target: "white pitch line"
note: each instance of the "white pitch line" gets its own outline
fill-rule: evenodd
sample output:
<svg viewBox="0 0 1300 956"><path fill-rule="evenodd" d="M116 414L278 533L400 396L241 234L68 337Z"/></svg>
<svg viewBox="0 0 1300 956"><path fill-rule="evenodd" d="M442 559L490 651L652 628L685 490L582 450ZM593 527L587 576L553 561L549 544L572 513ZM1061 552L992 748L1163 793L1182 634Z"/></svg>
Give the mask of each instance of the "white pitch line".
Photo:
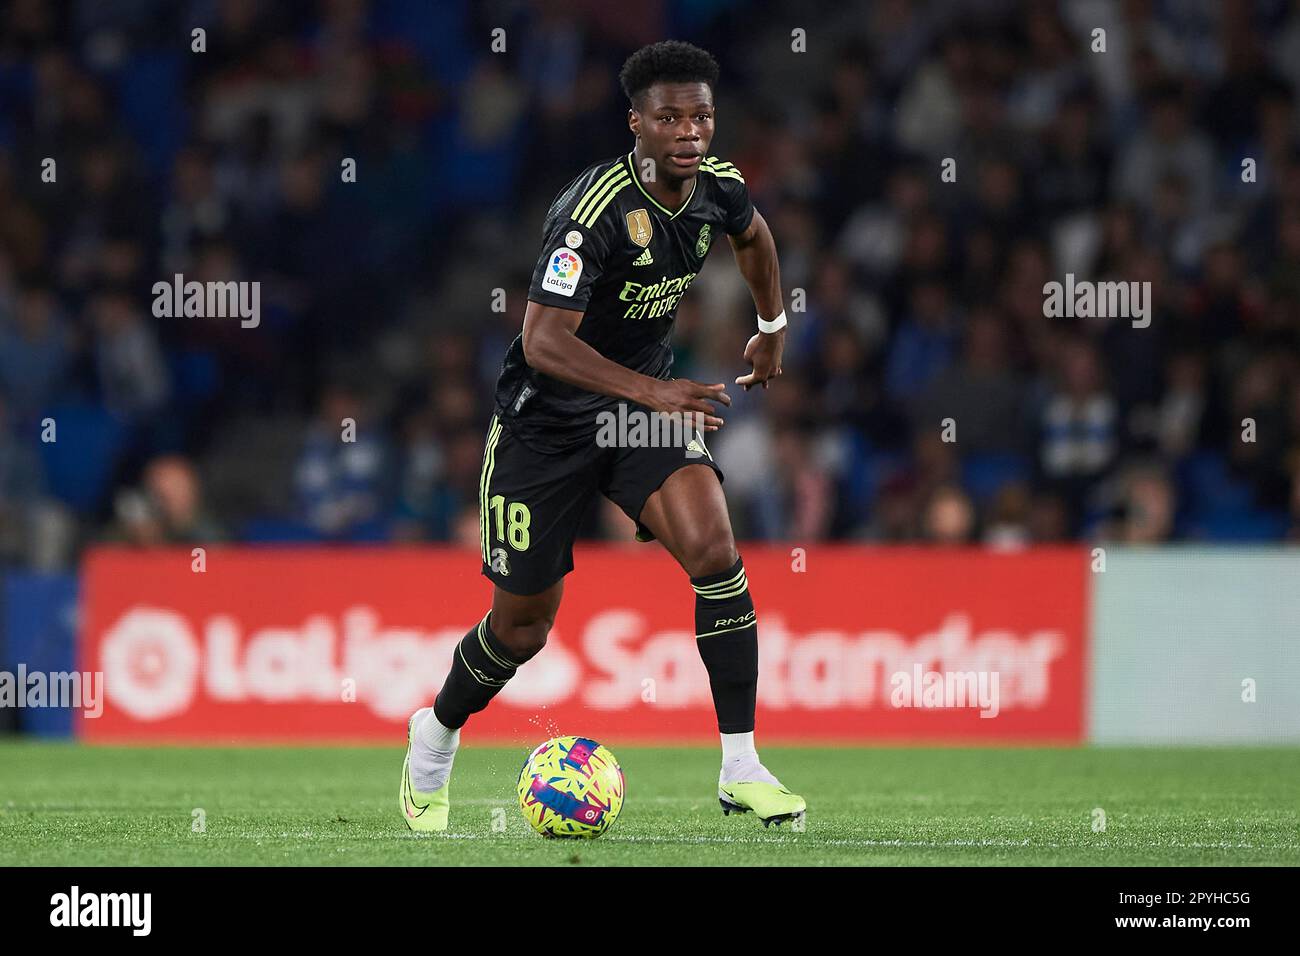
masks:
<svg viewBox="0 0 1300 956"><path fill-rule="evenodd" d="M1035 843L1028 839L1018 840L983 839L979 840L921 841L856 839L818 839L810 838L812 847L840 846L857 847L941 848L983 847L1046 849L1097 849L1120 850L1157 849L1225 849L1300 850L1300 843L1273 844L1174 842L1090 846L1086 844ZM672 844L759 844L798 845L801 837L780 838L764 837L698 836L668 837L611 835L603 838L604 842ZM434 839L509 840L512 834L444 833L430 837Z"/></svg>

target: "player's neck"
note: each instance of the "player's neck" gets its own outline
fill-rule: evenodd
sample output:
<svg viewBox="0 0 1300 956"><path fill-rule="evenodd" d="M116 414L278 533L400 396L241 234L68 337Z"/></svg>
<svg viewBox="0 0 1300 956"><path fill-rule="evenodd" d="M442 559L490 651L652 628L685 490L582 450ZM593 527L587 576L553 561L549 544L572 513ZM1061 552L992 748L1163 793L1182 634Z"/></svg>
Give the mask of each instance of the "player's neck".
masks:
<svg viewBox="0 0 1300 956"><path fill-rule="evenodd" d="M689 198L695 181L695 175L685 179L679 179L658 174L649 182L642 177L642 186L660 205L673 212L679 211ZM639 143L633 150L633 161L636 170L641 171L649 168L657 170L657 163L647 167L645 163L646 157L641 153Z"/></svg>

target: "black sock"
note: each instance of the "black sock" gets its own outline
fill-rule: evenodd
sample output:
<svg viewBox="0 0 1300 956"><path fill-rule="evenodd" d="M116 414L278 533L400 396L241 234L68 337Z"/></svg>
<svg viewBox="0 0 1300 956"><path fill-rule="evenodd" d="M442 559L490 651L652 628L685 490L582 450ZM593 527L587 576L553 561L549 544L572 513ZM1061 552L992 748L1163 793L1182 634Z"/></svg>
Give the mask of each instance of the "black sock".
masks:
<svg viewBox="0 0 1300 956"><path fill-rule="evenodd" d="M451 669L433 704L435 716L444 726L453 729L463 726L471 714L482 711L514 674L518 664L511 659L508 651L492 631L488 622L490 615L468 632L456 648Z"/></svg>
<svg viewBox="0 0 1300 956"><path fill-rule="evenodd" d="M696 627L697 645L708 673L721 733L745 733L754 731L758 666L758 651L756 618L742 562L739 558L728 571L690 579L696 594Z"/></svg>

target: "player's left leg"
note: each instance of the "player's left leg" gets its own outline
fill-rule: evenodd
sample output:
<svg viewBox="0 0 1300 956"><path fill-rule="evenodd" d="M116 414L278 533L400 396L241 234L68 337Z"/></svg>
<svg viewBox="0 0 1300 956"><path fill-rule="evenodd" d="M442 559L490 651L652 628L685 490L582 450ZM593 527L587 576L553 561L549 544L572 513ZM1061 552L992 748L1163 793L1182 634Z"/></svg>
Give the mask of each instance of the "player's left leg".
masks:
<svg viewBox="0 0 1300 956"><path fill-rule="evenodd" d="M638 537L656 536L687 573L696 594L695 630L698 648L709 675L723 750L718 796L725 813L755 811L768 824L803 815L806 801L784 788L759 760L754 741L758 662L757 620L742 560L738 555L718 472L710 459L694 462L665 458L657 449L645 449L643 454L629 457L642 459L637 474L655 477L655 467L672 470L645 500L636 517L643 531Z"/></svg>
<svg viewBox="0 0 1300 956"><path fill-rule="evenodd" d="M597 488L601 449L583 447L569 454L543 455L518 440L509 426L493 415L485 447L480 489L481 571L495 584L490 612L463 637L454 650L448 673L432 706L419 709L408 722L408 746L400 783L399 803L409 828L426 833L446 830L449 818L449 782L462 728L472 715L485 709L522 665L541 650L559 607L563 591L563 578L573 567L572 548L581 516Z"/></svg>
<svg viewBox="0 0 1300 956"><path fill-rule="evenodd" d="M401 780L401 805L409 828L421 831L438 831L447 829L449 809L448 782L460 743L460 731L472 715L485 709L518 670L543 648L563 596L562 578L535 595L517 595L496 586L490 612L457 645L448 674L432 705L416 711L408 722L408 749Z"/></svg>

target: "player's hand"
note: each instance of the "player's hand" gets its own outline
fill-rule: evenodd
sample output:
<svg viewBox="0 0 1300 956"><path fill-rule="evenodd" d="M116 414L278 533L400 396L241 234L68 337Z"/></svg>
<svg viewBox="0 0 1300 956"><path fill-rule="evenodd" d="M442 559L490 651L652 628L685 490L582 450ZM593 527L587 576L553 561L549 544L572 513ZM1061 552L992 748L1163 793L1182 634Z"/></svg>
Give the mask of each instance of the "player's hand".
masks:
<svg viewBox="0 0 1300 956"><path fill-rule="evenodd" d="M653 411L698 416L704 431L715 431L724 424L723 420L715 415L714 402L730 406L731 400L725 391L725 384L705 384L686 379L671 379L657 382L644 404Z"/></svg>
<svg viewBox="0 0 1300 956"><path fill-rule="evenodd" d="M785 328L773 333L756 332L748 342L744 352L744 359L753 366L753 371L736 379L736 384L742 385L747 390L759 382L766 390L769 380L782 374L781 362L784 342Z"/></svg>

